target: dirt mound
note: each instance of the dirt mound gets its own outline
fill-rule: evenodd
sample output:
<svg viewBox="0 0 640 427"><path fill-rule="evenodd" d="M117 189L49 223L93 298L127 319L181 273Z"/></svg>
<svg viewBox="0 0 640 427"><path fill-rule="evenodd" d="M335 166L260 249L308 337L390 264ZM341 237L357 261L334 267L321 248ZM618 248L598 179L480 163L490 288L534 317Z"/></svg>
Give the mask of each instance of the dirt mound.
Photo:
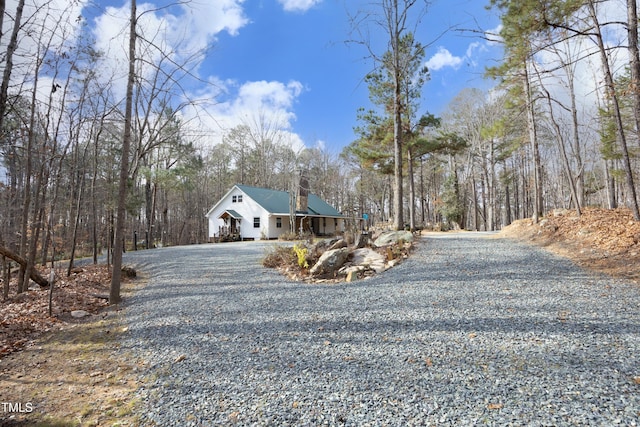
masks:
<svg viewBox="0 0 640 427"><path fill-rule="evenodd" d="M519 220L504 229L501 235L545 247L555 253L569 258L584 267L634 281L640 283L640 222L634 220L631 211L625 207L611 210L596 208L585 208L579 217L574 210L556 209L535 224L529 219Z"/></svg>

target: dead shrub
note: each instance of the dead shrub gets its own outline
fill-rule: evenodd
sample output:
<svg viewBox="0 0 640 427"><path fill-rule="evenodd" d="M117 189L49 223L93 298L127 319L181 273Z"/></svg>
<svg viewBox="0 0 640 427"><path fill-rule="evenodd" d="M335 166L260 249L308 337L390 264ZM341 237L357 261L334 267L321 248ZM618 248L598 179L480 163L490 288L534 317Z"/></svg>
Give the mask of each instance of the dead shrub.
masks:
<svg viewBox="0 0 640 427"><path fill-rule="evenodd" d="M297 264L298 259L296 254L292 247L288 247L276 245L275 244L269 252L268 251L262 261L262 266L269 268L276 268L284 266L293 264Z"/></svg>
<svg viewBox="0 0 640 427"><path fill-rule="evenodd" d="M288 231L282 234L278 237L279 240L284 241L293 241L298 240L300 239L297 233Z"/></svg>

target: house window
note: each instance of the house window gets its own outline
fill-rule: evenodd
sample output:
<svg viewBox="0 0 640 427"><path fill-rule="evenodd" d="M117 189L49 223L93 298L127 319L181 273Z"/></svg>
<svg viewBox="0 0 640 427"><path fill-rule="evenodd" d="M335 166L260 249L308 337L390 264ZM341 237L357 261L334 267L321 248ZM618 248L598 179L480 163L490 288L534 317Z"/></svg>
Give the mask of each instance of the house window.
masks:
<svg viewBox="0 0 640 427"><path fill-rule="evenodd" d="M242 203L243 199L243 196L242 195L238 195L237 197L237 201L238 203Z"/></svg>
<svg viewBox="0 0 640 427"><path fill-rule="evenodd" d="M236 203L237 201L237 196L235 195L233 196L232 197L232 203Z"/></svg>
<svg viewBox="0 0 640 427"><path fill-rule="evenodd" d="M255 228L260 228L260 217L254 217L253 221L254 227Z"/></svg>
<svg viewBox="0 0 640 427"><path fill-rule="evenodd" d="M276 228L282 228L282 219L281 217L277 217L276 220Z"/></svg>

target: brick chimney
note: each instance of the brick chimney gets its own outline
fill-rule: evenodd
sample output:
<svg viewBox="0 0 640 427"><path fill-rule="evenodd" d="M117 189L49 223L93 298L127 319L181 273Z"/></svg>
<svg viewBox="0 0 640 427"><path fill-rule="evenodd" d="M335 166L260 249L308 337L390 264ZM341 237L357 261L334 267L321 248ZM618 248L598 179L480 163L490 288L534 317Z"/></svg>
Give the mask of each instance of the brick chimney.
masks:
<svg viewBox="0 0 640 427"><path fill-rule="evenodd" d="M302 170L299 175L299 179L297 188L296 201L296 211L304 213L308 212L308 206L309 184L308 179Z"/></svg>

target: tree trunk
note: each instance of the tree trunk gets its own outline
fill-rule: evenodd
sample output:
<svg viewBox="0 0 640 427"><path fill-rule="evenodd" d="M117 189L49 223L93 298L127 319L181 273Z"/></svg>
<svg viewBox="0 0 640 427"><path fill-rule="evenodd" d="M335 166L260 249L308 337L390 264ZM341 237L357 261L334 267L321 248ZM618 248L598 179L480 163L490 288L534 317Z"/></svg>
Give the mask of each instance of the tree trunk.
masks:
<svg viewBox="0 0 640 427"><path fill-rule="evenodd" d="M538 142L537 137L537 129L535 119L535 112L533 99L531 91L528 68L526 61L524 64L524 88L526 100L527 126L529 137L529 141L531 145L533 158L534 180L534 189L533 212L532 218L534 223L537 223L542 214L542 208L543 204L542 195L542 169Z"/></svg>
<svg viewBox="0 0 640 427"><path fill-rule="evenodd" d="M390 33L393 58L394 88L393 108L394 156L394 227L398 231L404 228L403 197L403 154L402 125L402 106L403 102L402 89L400 55L401 24L398 9L398 1L394 0L389 7Z"/></svg>
<svg viewBox="0 0 640 427"><path fill-rule="evenodd" d="M473 206L474 215L473 218L474 227L472 228L476 231L479 231L479 214L478 197L476 177L475 174L472 173L471 179Z"/></svg>
<svg viewBox="0 0 640 427"><path fill-rule="evenodd" d="M530 201L531 201L528 177L530 173L527 168L528 163L526 160L526 155L522 152L519 159L519 164L520 176L519 178L521 183L520 188L520 198L521 202L517 205L522 207L519 211L518 219L523 219L529 216L529 210L531 205Z"/></svg>
<svg viewBox="0 0 640 427"><path fill-rule="evenodd" d="M571 101L571 110L573 129L573 155L575 159L577 173L575 176L575 189L577 196L576 204L580 208L585 205L585 194L584 171L584 167L582 159L579 127L578 112L575 89L573 72L569 78L569 86Z"/></svg>
<svg viewBox="0 0 640 427"><path fill-rule="evenodd" d="M401 231L404 227L403 202L403 163L402 125L401 102L402 104L399 70L398 70L395 77L394 102L394 200L394 228Z"/></svg>
<svg viewBox="0 0 640 427"><path fill-rule="evenodd" d="M75 208L76 208L73 226L72 239L71 245L70 258L67 270L67 278L71 275L75 259L75 255L77 244L77 240L78 230L80 222L81 204L83 197L85 185L84 171L79 177L80 181L80 187L78 192L78 196Z"/></svg>
<svg viewBox="0 0 640 427"><path fill-rule="evenodd" d="M7 262L7 257L3 255L2 258L2 267L3 289L3 301L7 301L9 293L10 275L10 262Z"/></svg>
<svg viewBox="0 0 640 427"><path fill-rule="evenodd" d="M4 119L5 111L7 105L8 87L10 82L13 64L13 55L17 47L17 42L19 31L22 25L22 16L25 0L19 0L16 10L13 29L10 40L7 47L6 55L4 59L5 64L2 82L0 85L0 128L1 130ZM1 5L2 11L2 18L4 18L5 1L3 0Z"/></svg>
<svg viewBox="0 0 640 427"><path fill-rule="evenodd" d="M0 255L7 257L13 260L19 264L22 268L26 268L28 261L24 258L8 249L3 246L0 246ZM42 287L48 287L49 283L47 279L43 278L35 269L31 269L29 278Z"/></svg>
<svg viewBox="0 0 640 427"><path fill-rule="evenodd" d="M145 248L150 249L149 241L151 238L153 227L153 217L155 210L155 201L153 198L152 183L151 174L146 180L144 187L145 199L145 215L146 219L145 234L147 237L145 243Z"/></svg>
<svg viewBox="0 0 640 427"><path fill-rule="evenodd" d="M482 226L483 231L488 231L488 214L487 210L488 202L488 197L486 185L487 178L486 177L486 165L483 165L482 171L480 174L480 180L482 203L482 212L483 228Z"/></svg>
<svg viewBox="0 0 640 427"><path fill-rule="evenodd" d="M43 206L46 193L46 185L42 181L46 179L41 175L48 173L43 170L44 164L38 173L38 177L36 181L36 196L34 205L32 233L27 261L26 277L31 277L35 267L36 262L37 248L38 243L43 226L44 208Z"/></svg>
<svg viewBox="0 0 640 427"><path fill-rule="evenodd" d="M613 177L610 172L610 161L605 159L604 162L604 166L606 185L607 193L608 209L617 209L617 201L615 185L615 181Z"/></svg>
<svg viewBox="0 0 640 427"><path fill-rule="evenodd" d="M460 187L459 178L457 171L457 167L454 162L453 174L454 176L454 191L455 199L456 203L460 203L461 199ZM454 221L454 225L457 225L456 229L456 230L464 228L465 216L463 207L460 211L460 216L458 220L457 224Z"/></svg>
<svg viewBox="0 0 640 427"><path fill-rule="evenodd" d="M574 180L565 146L562 137L562 130L553 114L552 98L548 90L544 89L550 111L551 112L550 116L551 123L555 130L558 148L561 155L562 163L569 186L571 196L574 201L577 216L581 216L581 204L578 196L576 184Z"/></svg>
<svg viewBox="0 0 640 427"><path fill-rule="evenodd" d="M171 231L170 228L168 210L169 212L168 203L168 195L166 189L162 188L161 190L162 200L162 227L161 234L160 238L163 246L165 247L169 245L170 240L170 235Z"/></svg>
<svg viewBox="0 0 640 427"><path fill-rule="evenodd" d="M414 178L412 150L410 146L408 146L407 154L408 156L407 162L408 166L408 173L407 173L409 181L409 217L410 229L412 232L416 230L415 213L415 187Z"/></svg>
<svg viewBox="0 0 640 427"><path fill-rule="evenodd" d="M3 33L4 16L6 7L6 3L5 0L0 0L0 41L4 32Z"/></svg>
<svg viewBox="0 0 640 427"><path fill-rule="evenodd" d="M501 226L506 226L510 225L512 221L511 200L510 191L510 187L508 178L506 178L504 183L505 189L505 223ZM506 163L505 165L505 171L506 169Z"/></svg>
<svg viewBox="0 0 640 427"><path fill-rule="evenodd" d="M420 196L421 218L421 223L423 227L426 225L426 202L424 184L424 171L423 158L424 157L420 156Z"/></svg>
<svg viewBox="0 0 640 427"><path fill-rule="evenodd" d="M128 63L129 63L124 124L121 165L120 169L116 225L116 233L113 255L112 277L110 289L109 303L113 305L121 301L120 291L121 285L122 251L124 244L126 198L128 184L129 154L132 136L133 84L134 86L135 70L136 24L137 19L136 14L136 0L131 0L130 32L129 37L129 54Z"/></svg>
<svg viewBox="0 0 640 427"><path fill-rule="evenodd" d="M20 230L21 230L19 254L23 259L27 260L29 244L28 236L33 233L29 233L29 219L32 201L32 192L31 185L33 156L32 151L35 139L35 132L36 96L38 84L38 78L36 73L32 95L29 128L27 132L27 144L25 152L26 154L25 180L23 192L23 199ZM28 287L26 283L32 266L27 262L21 266L18 278L18 293L22 293Z"/></svg>
<svg viewBox="0 0 640 427"><path fill-rule="evenodd" d="M615 84L609 63L605 44L602 35L595 8L592 0L588 4L592 20L593 20L596 39L598 44L604 74L607 93L609 97L613 111L616 125L617 139L621 149L623 166L625 171L627 196L629 200L635 221L640 221L640 211L636 194L630 158L623 123L622 115L618 98L615 88Z"/></svg>
<svg viewBox="0 0 640 427"><path fill-rule="evenodd" d="M98 229L97 196L96 192L97 186L96 186L98 175L98 139L94 138L94 147L91 184L91 225L92 247L93 264L97 264L98 256Z"/></svg>
<svg viewBox="0 0 640 427"><path fill-rule="evenodd" d="M627 12L628 18L627 25L630 63L631 81L631 92L633 100L633 110L634 114L636 135L638 144L640 147L640 52L638 46L638 25L637 4L637 0L627 0Z"/></svg>

